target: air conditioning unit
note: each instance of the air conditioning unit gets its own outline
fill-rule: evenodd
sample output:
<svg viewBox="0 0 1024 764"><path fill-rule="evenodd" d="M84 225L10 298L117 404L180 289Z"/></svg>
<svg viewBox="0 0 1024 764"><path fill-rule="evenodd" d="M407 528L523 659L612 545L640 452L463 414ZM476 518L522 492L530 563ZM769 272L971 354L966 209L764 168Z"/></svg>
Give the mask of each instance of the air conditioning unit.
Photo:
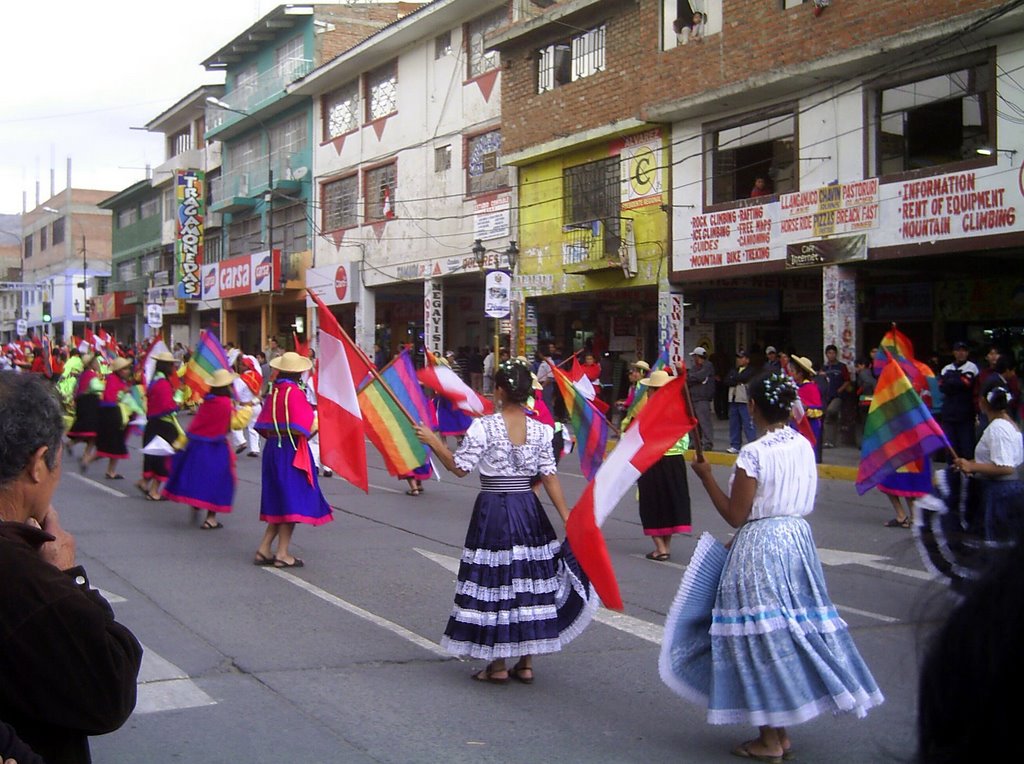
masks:
<svg viewBox="0 0 1024 764"><path fill-rule="evenodd" d="M635 277L638 273L638 262L633 220L628 218L622 221L622 231L619 252L620 265L626 278L630 278Z"/></svg>

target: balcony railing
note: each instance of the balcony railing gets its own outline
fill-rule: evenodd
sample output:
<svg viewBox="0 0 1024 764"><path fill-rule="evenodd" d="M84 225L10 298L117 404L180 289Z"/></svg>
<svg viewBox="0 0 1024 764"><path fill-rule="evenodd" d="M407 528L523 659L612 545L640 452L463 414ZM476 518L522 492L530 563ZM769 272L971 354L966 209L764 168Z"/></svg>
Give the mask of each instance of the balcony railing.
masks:
<svg viewBox="0 0 1024 764"><path fill-rule="evenodd" d="M287 85L309 73L313 68L313 61L305 59L291 59L283 64L262 73L253 80L240 87L225 94L221 100L234 109L253 114L270 102L283 95ZM233 124L247 117L210 104L206 109L206 119L207 131L211 132Z"/></svg>
<svg viewBox="0 0 1024 764"><path fill-rule="evenodd" d="M237 197L248 198L254 197L266 191L268 175L267 158L264 157L235 169L224 172L218 177L213 178L211 182L211 194L213 206ZM285 181L298 180L294 175L294 171L305 162L307 156L305 152L297 152L274 158L273 165L275 188Z"/></svg>
<svg viewBox="0 0 1024 764"><path fill-rule="evenodd" d="M618 268L622 266L623 248L623 219L618 217L609 217L580 223L563 225L562 266L564 271L574 273L611 268Z"/></svg>

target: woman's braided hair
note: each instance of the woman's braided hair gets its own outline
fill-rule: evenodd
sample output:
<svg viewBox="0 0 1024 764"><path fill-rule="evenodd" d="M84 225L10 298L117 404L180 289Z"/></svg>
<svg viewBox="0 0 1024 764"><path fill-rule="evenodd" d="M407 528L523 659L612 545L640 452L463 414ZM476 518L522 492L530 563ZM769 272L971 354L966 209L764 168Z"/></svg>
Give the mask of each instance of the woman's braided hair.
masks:
<svg viewBox="0 0 1024 764"><path fill-rule="evenodd" d="M794 404L798 396L798 389L796 383L788 376L780 372L772 372L759 375L750 383L748 388L750 397L769 423L776 423L788 419Z"/></svg>
<svg viewBox="0 0 1024 764"><path fill-rule="evenodd" d="M532 379L530 367L524 362L518 359L510 359L499 364L495 376L495 386L504 390L509 402L522 404L526 402L532 394Z"/></svg>

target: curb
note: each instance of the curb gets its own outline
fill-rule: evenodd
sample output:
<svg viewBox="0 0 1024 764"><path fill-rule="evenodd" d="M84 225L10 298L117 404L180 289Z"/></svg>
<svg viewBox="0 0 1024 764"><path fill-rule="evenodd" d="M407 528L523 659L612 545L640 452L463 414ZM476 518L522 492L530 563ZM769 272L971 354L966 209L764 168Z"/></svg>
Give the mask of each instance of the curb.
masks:
<svg viewBox="0 0 1024 764"><path fill-rule="evenodd" d="M825 464L817 465L819 478L823 479L855 481L857 476L858 468L853 466ZM712 464L723 466L734 466L737 456L723 452L711 451L704 453L705 460ZM695 451L689 450L685 452L686 461L693 461L695 457Z"/></svg>

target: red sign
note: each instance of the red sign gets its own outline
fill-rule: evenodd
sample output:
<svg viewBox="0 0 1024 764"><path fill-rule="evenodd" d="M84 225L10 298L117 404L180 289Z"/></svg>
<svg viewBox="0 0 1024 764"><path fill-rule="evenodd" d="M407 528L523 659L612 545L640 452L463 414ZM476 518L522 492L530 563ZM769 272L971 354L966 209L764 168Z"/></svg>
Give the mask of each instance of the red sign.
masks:
<svg viewBox="0 0 1024 764"><path fill-rule="evenodd" d="M233 297L252 293L252 255L245 255L225 260L220 263L218 278L219 284L219 294L221 298Z"/></svg>
<svg viewBox="0 0 1024 764"><path fill-rule="evenodd" d="M339 300L344 302L348 287L348 275L345 265L340 265L337 269L335 276L334 285L335 291Z"/></svg>

